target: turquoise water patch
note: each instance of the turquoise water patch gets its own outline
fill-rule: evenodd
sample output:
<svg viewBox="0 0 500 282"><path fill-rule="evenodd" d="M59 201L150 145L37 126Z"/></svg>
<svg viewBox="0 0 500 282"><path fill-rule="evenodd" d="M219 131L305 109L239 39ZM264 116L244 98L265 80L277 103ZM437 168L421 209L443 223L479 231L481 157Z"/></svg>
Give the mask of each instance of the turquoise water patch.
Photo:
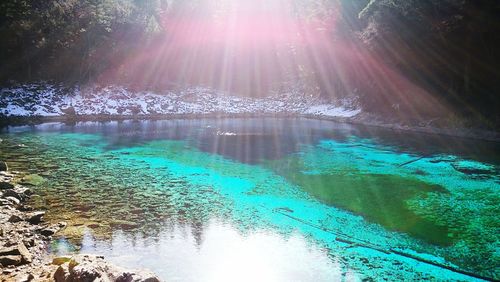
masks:
<svg viewBox="0 0 500 282"><path fill-rule="evenodd" d="M475 280L452 269L488 277L498 277L498 224L499 198L497 165L463 157L459 154L408 151L355 134L354 128L342 128L332 134L332 123L288 120L276 122L244 120L204 121L170 121L142 124L84 124L47 130L42 127L2 134L0 157L12 163L11 168L38 174L44 181L35 187L37 196L32 200L35 207L48 207L47 219L54 222L65 220L70 224L54 244L54 252L86 251L101 253L117 262L131 267L142 266L159 273L167 280L195 280L190 272L207 279L242 279L236 272L224 272L218 262L231 262L236 271L258 279L320 281L344 279L435 280ZM223 150L217 132L229 132L253 137L234 139L244 143L233 148L250 148L246 154L238 154L239 149ZM283 142L256 142L257 137ZM266 159L270 151L277 151ZM260 272L264 276L251 276Z"/></svg>

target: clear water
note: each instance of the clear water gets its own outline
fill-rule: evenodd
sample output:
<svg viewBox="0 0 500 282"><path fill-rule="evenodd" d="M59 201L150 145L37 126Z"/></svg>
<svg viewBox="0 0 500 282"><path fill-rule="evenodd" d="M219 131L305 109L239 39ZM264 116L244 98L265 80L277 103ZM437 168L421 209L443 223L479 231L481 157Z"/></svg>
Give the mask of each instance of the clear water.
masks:
<svg viewBox="0 0 500 282"><path fill-rule="evenodd" d="M418 134L400 134L385 130L315 120L314 119L232 119L182 120L64 124L56 123L1 129L0 158L7 160L11 168L31 174L18 181L30 182L36 192L32 205L48 210L47 219L54 222L64 220L70 224L54 242L51 251L58 254L77 252L98 253L121 265L136 268L149 268L167 281L356 281L365 279L382 280L475 280L475 278L439 266L495 279L500 279L500 201L499 144L470 140Z"/></svg>

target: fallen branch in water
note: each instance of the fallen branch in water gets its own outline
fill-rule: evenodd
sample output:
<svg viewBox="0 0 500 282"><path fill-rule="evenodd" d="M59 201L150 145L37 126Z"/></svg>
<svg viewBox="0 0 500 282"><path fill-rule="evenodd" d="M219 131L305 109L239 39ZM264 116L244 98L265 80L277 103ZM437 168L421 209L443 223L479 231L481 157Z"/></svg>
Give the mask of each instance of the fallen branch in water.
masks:
<svg viewBox="0 0 500 282"><path fill-rule="evenodd" d="M356 246L370 249L387 254L392 254L397 255L441 268L457 273L471 277L488 281L494 281L493 278L483 276L479 274L474 273L451 266L427 259L392 248L388 249L382 247L377 245L372 244L363 240L355 238L337 231L331 230L303 219L293 216L281 211L284 210L291 210L287 208L280 208L278 209L273 209L272 211L309 226L323 231L331 234L335 236L336 241Z"/></svg>
<svg viewBox="0 0 500 282"><path fill-rule="evenodd" d="M398 167L402 167L406 165L410 164L425 158L430 157L428 156L422 156L420 157L419 157L415 159L408 161L399 165L398 166Z"/></svg>

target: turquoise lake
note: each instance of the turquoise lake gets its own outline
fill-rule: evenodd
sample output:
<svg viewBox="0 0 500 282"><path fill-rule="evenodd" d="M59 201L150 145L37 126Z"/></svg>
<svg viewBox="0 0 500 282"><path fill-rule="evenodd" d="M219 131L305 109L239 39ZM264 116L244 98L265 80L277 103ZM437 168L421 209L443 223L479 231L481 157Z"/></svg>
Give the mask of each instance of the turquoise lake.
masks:
<svg viewBox="0 0 500 282"><path fill-rule="evenodd" d="M185 120L57 123L0 128L0 158L6 161L11 169L19 171L18 181L31 185L36 192L31 201L36 208L47 210L46 220L50 222L66 221L69 225L52 243L50 251L56 254L80 252L100 254L121 266L150 269L167 281L399 281L405 280L478 281L480 277L500 280L500 143L395 131L309 119L254 118L250 119L201 119Z"/></svg>

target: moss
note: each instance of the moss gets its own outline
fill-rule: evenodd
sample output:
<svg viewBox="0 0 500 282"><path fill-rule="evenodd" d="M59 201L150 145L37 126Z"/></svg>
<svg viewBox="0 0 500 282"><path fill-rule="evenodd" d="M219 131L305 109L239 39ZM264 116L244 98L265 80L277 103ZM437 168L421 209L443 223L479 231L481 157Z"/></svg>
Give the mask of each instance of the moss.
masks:
<svg viewBox="0 0 500 282"><path fill-rule="evenodd" d="M315 174L297 173L288 175L287 178L324 203L359 214L368 220L382 225L391 230L404 232L433 244L442 245L451 245L453 240L447 227L440 225L417 214L408 207L407 201L416 197L424 195L429 192L436 192L445 193L446 191L443 187L436 185L431 185L419 180L394 175L376 174L365 174L353 172L330 174Z"/></svg>

